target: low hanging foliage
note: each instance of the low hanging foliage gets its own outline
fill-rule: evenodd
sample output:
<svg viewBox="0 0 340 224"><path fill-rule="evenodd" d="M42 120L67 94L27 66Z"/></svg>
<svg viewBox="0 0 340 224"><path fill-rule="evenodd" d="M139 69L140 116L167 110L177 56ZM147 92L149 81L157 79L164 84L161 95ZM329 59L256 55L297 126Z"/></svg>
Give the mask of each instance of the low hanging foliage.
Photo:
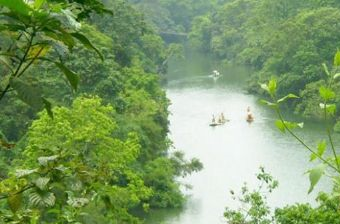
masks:
<svg viewBox="0 0 340 224"><path fill-rule="evenodd" d="M79 83L79 74L73 71L64 64L67 54L79 43L85 47L94 50L102 60L104 59L99 50L94 47L84 34L80 33L81 19L88 17L90 12L108 12L100 2L96 0L92 1L56 1L36 0L32 1L14 0L9 1L5 0L0 0L0 31L3 41L0 41L0 64L4 65L4 69L0 70L1 74L0 87L0 102L7 93L13 89L17 93L17 97L32 107L39 110L45 108L52 117L51 103L44 96L40 89L26 82L23 77L29 68L39 61L43 61L55 64L65 76L68 81L71 88L76 91Z"/></svg>

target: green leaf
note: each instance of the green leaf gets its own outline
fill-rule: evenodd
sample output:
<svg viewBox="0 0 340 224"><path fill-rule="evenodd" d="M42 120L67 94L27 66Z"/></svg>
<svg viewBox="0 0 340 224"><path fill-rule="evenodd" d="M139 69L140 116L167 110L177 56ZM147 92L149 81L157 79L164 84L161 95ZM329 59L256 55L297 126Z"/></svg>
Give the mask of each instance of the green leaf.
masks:
<svg viewBox="0 0 340 224"><path fill-rule="evenodd" d="M302 122L298 123L297 122L297 127L301 128L301 129L304 127L304 123Z"/></svg>
<svg viewBox="0 0 340 224"><path fill-rule="evenodd" d="M22 80L18 78L14 78L10 80L10 86L17 92L19 99L20 99L24 102L29 105L33 108L37 109L41 109L43 107L43 103L40 90L36 88L35 88Z"/></svg>
<svg viewBox="0 0 340 224"><path fill-rule="evenodd" d="M34 8L36 9L40 9L42 5L47 1L45 0L35 0L34 4Z"/></svg>
<svg viewBox="0 0 340 224"><path fill-rule="evenodd" d="M334 116L336 112L336 104L327 104L326 107L326 112L331 115Z"/></svg>
<svg viewBox="0 0 340 224"><path fill-rule="evenodd" d="M318 155L312 154L311 155L310 161L314 161L317 157L317 155L320 156L321 158L326 150L327 144L325 140L324 140L320 142L319 141L317 148L317 154Z"/></svg>
<svg viewBox="0 0 340 224"><path fill-rule="evenodd" d="M333 77L334 79L338 79L340 77L340 73L336 73Z"/></svg>
<svg viewBox="0 0 340 224"><path fill-rule="evenodd" d="M26 169L19 169L15 171L15 175L17 178L21 178L37 172L37 169L30 170Z"/></svg>
<svg viewBox="0 0 340 224"><path fill-rule="evenodd" d="M16 194L16 193L14 194L10 194L8 198L8 204L12 212L15 213L19 210L22 204L22 194L20 193Z"/></svg>
<svg viewBox="0 0 340 224"><path fill-rule="evenodd" d="M70 84L72 88L73 88L76 92L78 87L79 81L79 75L75 73L66 67L61 63L57 62L55 62L56 66L64 73Z"/></svg>
<svg viewBox="0 0 340 224"><path fill-rule="evenodd" d="M41 190L46 190L47 188L47 186L50 180L50 178L42 177L40 177L34 181L35 186Z"/></svg>
<svg viewBox="0 0 340 224"><path fill-rule="evenodd" d="M2 6L6 7L12 11L19 14L24 15L28 15L31 10L31 8L22 0L0 0L0 6Z"/></svg>
<svg viewBox="0 0 340 224"><path fill-rule="evenodd" d="M337 52L334 57L334 66L340 66L340 52L338 49Z"/></svg>
<svg viewBox="0 0 340 224"><path fill-rule="evenodd" d="M304 123L300 122L302 123L291 122L278 120L275 123L276 127L282 132L284 133L287 130L285 129L290 129L290 130L300 127L298 128L303 128L304 124Z"/></svg>
<svg viewBox="0 0 340 224"><path fill-rule="evenodd" d="M276 94L277 84L276 79L271 79L268 84L268 90L270 95L273 96Z"/></svg>
<svg viewBox="0 0 340 224"><path fill-rule="evenodd" d="M292 93L289 94L286 96L278 100L277 103L279 103L283 102L288 99L296 98L300 98L294 94L290 94Z"/></svg>
<svg viewBox="0 0 340 224"><path fill-rule="evenodd" d="M302 123L291 122L285 121L285 126L286 124L287 128L292 129L294 129L298 127L301 128L303 128L304 124L301 122Z"/></svg>
<svg viewBox="0 0 340 224"><path fill-rule="evenodd" d="M285 133L285 129L286 129L284 124L281 120L277 120L275 123L276 127L282 132Z"/></svg>
<svg viewBox="0 0 340 224"><path fill-rule="evenodd" d="M53 155L55 156L43 157L39 157L38 160L39 164L43 166L47 166L49 162L52 162L59 158L59 156L57 155Z"/></svg>
<svg viewBox="0 0 340 224"><path fill-rule="evenodd" d="M269 92L269 88L267 84L265 83L261 84L260 83L261 88L265 90L267 92Z"/></svg>
<svg viewBox="0 0 340 224"><path fill-rule="evenodd" d="M79 208L83 207L89 203L89 200L86 198L76 198L69 195L68 197L67 204L68 204L73 207L75 208Z"/></svg>
<svg viewBox="0 0 340 224"><path fill-rule="evenodd" d="M320 103L319 105L321 109L325 109L326 107L326 112L331 115L334 116L336 111L336 104L328 104Z"/></svg>
<svg viewBox="0 0 340 224"><path fill-rule="evenodd" d="M29 201L33 206L42 207L52 207L55 203L55 201L56 199L54 194L50 192L42 191L34 191L36 192L32 192L29 196Z"/></svg>
<svg viewBox="0 0 340 224"><path fill-rule="evenodd" d="M326 64L324 62L322 65L326 74L328 75L326 76L330 76L330 73Z"/></svg>
<svg viewBox="0 0 340 224"><path fill-rule="evenodd" d="M98 55L101 59L103 62L104 58L100 51L96 48L92 44L88 39L87 37L79 33L71 33L71 35L80 41L86 48L90 49L95 50Z"/></svg>
<svg viewBox="0 0 340 224"><path fill-rule="evenodd" d="M326 86L321 86L319 89L319 91L320 95L323 100L328 101L335 98L335 94L334 91L329 88L325 87Z"/></svg>
<svg viewBox="0 0 340 224"><path fill-rule="evenodd" d="M65 30L61 28L55 30L51 28L44 28L43 31L45 35L53 39L61 42L68 47L69 50L72 50L75 45L75 42L73 36ZM60 26L59 24L58 26Z"/></svg>
<svg viewBox="0 0 340 224"><path fill-rule="evenodd" d="M262 99L263 100L259 100L261 101L259 102L270 107L274 107L272 108L277 107L277 104L272 102L267 101Z"/></svg>
<svg viewBox="0 0 340 224"><path fill-rule="evenodd" d="M48 115L53 119L53 115L52 106L51 102L44 98L42 98L44 106L46 110Z"/></svg>
<svg viewBox="0 0 340 224"><path fill-rule="evenodd" d="M308 171L309 175L310 185L310 187L308 191L308 194L312 192L315 186L319 181L324 173L325 172L326 166L322 164L318 165L320 166L315 167L315 168Z"/></svg>

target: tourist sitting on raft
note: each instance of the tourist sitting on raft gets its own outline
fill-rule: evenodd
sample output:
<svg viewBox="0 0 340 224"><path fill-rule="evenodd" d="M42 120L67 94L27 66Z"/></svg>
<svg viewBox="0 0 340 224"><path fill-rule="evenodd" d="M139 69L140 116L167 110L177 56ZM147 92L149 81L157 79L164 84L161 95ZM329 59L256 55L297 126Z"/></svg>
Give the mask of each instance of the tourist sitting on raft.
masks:
<svg viewBox="0 0 340 224"><path fill-rule="evenodd" d="M254 121L254 117L250 110L250 109L249 105L247 109L247 114L246 121L249 122L253 122Z"/></svg>
<svg viewBox="0 0 340 224"><path fill-rule="evenodd" d="M216 123L216 119L214 114L212 120L212 121L210 125L210 126L214 126L221 125L228 121L230 121L226 119L223 113L222 113L218 116L217 121Z"/></svg>

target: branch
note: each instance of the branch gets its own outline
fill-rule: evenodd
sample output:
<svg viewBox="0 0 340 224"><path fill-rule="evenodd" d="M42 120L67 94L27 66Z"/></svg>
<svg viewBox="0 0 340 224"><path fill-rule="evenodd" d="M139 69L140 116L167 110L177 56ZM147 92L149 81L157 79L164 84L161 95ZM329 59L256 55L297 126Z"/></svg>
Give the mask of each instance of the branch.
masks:
<svg viewBox="0 0 340 224"><path fill-rule="evenodd" d="M35 186L31 184L29 185L28 185L19 191L18 191L11 195L17 195L22 193L34 187ZM0 200L2 200L8 198L10 195L9 194L7 195L0 196Z"/></svg>
<svg viewBox="0 0 340 224"><path fill-rule="evenodd" d="M276 110L276 111L279 117L279 118L283 124L286 130L296 139L315 156L326 164L333 169L338 173L340 173L340 170L332 164L317 153L310 147L299 137L290 129L289 128L286 124L280 111L278 107Z"/></svg>
<svg viewBox="0 0 340 224"><path fill-rule="evenodd" d="M25 51L24 55L20 61L20 62L15 72L10 76L15 77L18 75L18 74L26 59L33 43L33 42L35 35L35 28L32 34L28 43L26 51ZM10 84L7 84L6 88L4 90L0 95L0 101L1 101L10 88Z"/></svg>

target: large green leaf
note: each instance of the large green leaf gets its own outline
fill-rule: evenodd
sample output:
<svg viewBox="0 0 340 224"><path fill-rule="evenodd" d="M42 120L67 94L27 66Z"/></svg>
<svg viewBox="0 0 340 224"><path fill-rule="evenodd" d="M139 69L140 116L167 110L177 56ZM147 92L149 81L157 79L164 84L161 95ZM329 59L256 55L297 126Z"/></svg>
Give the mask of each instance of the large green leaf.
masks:
<svg viewBox="0 0 340 224"><path fill-rule="evenodd" d="M284 133L286 128L285 127L284 123L280 120L277 120L275 123L276 127L282 132Z"/></svg>
<svg viewBox="0 0 340 224"><path fill-rule="evenodd" d="M31 10L31 8L22 0L0 0L0 6L3 6L8 8L12 11L16 13L24 15L28 15Z"/></svg>
<svg viewBox="0 0 340 224"><path fill-rule="evenodd" d="M262 99L261 101L260 99L260 103L261 103L270 107L276 108L278 105L277 103L270 102Z"/></svg>
<svg viewBox="0 0 340 224"><path fill-rule="evenodd" d="M90 49L95 50L101 59L102 60L104 60L104 58L100 51L96 48L94 46L88 39L87 37L79 33L71 33L71 35L80 41L86 48Z"/></svg>
<svg viewBox="0 0 340 224"><path fill-rule="evenodd" d="M265 91L269 93L269 95L273 97L276 93L277 87L277 82L275 78L273 78L270 80L269 81L267 85L266 83L260 84L261 88L265 90Z"/></svg>
<svg viewBox="0 0 340 224"><path fill-rule="evenodd" d="M302 128L304 127L304 123L303 122L299 123L286 121L278 120L275 123L276 127L282 132L285 132L287 128L288 129L291 130L297 128Z"/></svg>
<svg viewBox="0 0 340 224"><path fill-rule="evenodd" d="M47 166L49 162L52 162L59 158L59 156L57 155L53 155L55 156L43 157L39 157L38 160L39 164L43 166Z"/></svg>
<svg viewBox="0 0 340 224"><path fill-rule="evenodd" d="M269 92L269 89L267 84L266 83L262 83L261 85L260 83L261 88L266 91Z"/></svg>
<svg viewBox="0 0 340 224"><path fill-rule="evenodd" d="M328 67L324 62L322 65L326 74L328 75L326 76L330 76L330 73Z"/></svg>
<svg viewBox="0 0 340 224"><path fill-rule="evenodd" d="M44 28L43 31L45 35L53 39L61 42L68 47L69 50L72 50L75 45L75 42L73 36L69 33L60 27L60 25L58 21L57 21L54 23L50 24L49 28Z"/></svg>
<svg viewBox="0 0 340 224"><path fill-rule="evenodd" d="M277 86L277 81L275 79L271 79L268 84L268 90L270 95L273 96L276 94Z"/></svg>
<svg viewBox="0 0 340 224"><path fill-rule="evenodd" d="M68 198L67 203L71 206L75 208L78 208L83 207L89 203L89 200L86 198L76 198L69 195Z"/></svg>
<svg viewBox="0 0 340 224"><path fill-rule="evenodd" d="M312 192L316 184L318 183L325 171L326 167L324 164L320 164L320 165L308 171L309 174L310 186L308 193L308 194Z"/></svg>
<svg viewBox="0 0 340 224"><path fill-rule="evenodd" d="M29 201L33 206L40 207L52 207L55 203L56 199L54 194L50 192L46 191L34 191L36 192L32 192L29 196Z"/></svg>
<svg viewBox="0 0 340 224"><path fill-rule="evenodd" d="M50 180L50 178L42 177L37 178L34 182L35 186L39 188L41 190L46 190L49 182Z"/></svg>
<svg viewBox="0 0 340 224"><path fill-rule="evenodd" d="M317 157L318 154L318 156L322 157L324 153L326 150L327 144L325 140L324 140L320 142L319 142L317 147L317 155L315 155L316 154L312 154L310 160L312 161L316 159Z"/></svg>
<svg viewBox="0 0 340 224"><path fill-rule="evenodd" d="M279 103L283 102L288 99L299 98L299 97L293 94L290 94L286 95L286 96L282 98L277 101Z"/></svg>
<svg viewBox="0 0 340 224"><path fill-rule="evenodd" d="M30 203L34 206L41 207L50 207L54 205L55 201L55 197L52 193L46 192L39 193L35 192L29 195L29 199Z"/></svg>
<svg viewBox="0 0 340 224"><path fill-rule="evenodd" d="M74 90L76 91L78 87L79 81L79 75L67 68L64 64L57 62L55 62L56 66L64 73L67 78L67 79Z"/></svg>
<svg viewBox="0 0 340 224"><path fill-rule="evenodd" d="M340 77L340 73L336 73L333 77L334 79L338 79Z"/></svg>
<svg viewBox="0 0 340 224"><path fill-rule="evenodd" d="M40 89L34 87L25 82L19 78L13 78L15 79L10 79L10 84L13 89L17 92L19 99L26 103L33 108L39 110L43 108L45 108L48 114L51 118L53 118L52 105L49 101L41 96L42 95Z"/></svg>
<svg viewBox="0 0 340 224"><path fill-rule="evenodd" d="M26 82L22 80L19 78L14 78L10 80L10 86L17 92L18 96L21 100L29 105L33 108L37 109L41 109L43 107L43 103L40 90L30 85Z"/></svg>
<svg viewBox="0 0 340 224"><path fill-rule="evenodd" d="M37 169L30 170L24 169L18 169L16 170L15 171L15 175L17 178L21 178L37 172Z"/></svg>
<svg viewBox="0 0 340 224"><path fill-rule="evenodd" d="M322 85L319 89L320 96L321 96L323 100L327 101L331 100L335 98L335 92L331 89L327 87L323 86Z"/></svg>
<svg viewBox="0 0 340 224"><path fill-rule="evenodd" d="M320 108L324 110L326 108L327 115L328 114L332 116L334 116L337 108L336 105L337 104L327 104L321 103L319 104Z"/></svg>
<svg viewBox="0 0 340 224"><path fill-rule="evenodd" d="M47 1L45 0L35 0L34 4L34 8L36 9L40 9L42 5Z"/></svg>

